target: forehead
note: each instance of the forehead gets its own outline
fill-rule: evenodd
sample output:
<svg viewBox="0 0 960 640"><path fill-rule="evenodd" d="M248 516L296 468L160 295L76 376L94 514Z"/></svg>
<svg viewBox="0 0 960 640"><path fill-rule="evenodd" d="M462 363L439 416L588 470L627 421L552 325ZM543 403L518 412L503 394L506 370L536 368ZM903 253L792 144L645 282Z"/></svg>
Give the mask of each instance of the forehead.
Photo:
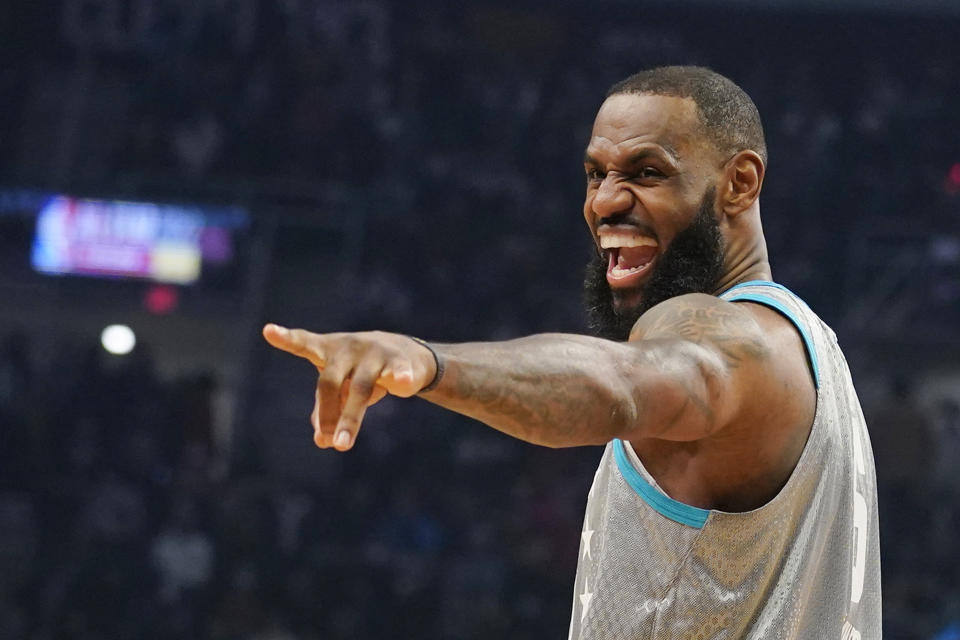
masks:
<svg viewBox="0 0 960 640"><path fill-rule="evenodd" d="M647 143L659 145L675 156L685 156L698 150L701 145L700 122L696 104L692 99L679 97L644 94L617 94L607 98L598 112L593 126L588 152L613 152L625 150Z"/></svg>

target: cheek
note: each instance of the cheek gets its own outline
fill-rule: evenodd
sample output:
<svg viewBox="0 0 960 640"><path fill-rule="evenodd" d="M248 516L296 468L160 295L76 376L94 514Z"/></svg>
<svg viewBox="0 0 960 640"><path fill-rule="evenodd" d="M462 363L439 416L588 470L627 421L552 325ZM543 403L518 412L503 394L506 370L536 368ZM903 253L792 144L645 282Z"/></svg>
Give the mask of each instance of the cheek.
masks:
<svg viewBox="0 0 960 640"><path fill-rule="evenodd" d="M665 193L659 194L646 193L643 198L642 203L651 218L659 239L664 246L670 243L675 236L687 228L693 221L697 214L698 207L681 199L674 195Z"/></svg>

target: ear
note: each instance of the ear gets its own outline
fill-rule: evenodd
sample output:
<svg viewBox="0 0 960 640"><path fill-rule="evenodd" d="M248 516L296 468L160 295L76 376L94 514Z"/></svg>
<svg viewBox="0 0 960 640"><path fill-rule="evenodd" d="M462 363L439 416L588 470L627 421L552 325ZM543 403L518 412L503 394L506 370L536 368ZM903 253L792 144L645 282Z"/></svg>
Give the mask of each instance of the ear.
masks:
<svg viewBox="0 0 960 640"><path fill-rule="evenodd" d="M722 190L721 205L724 212L729 215L736 215L750 208L757 200L760 193L765 172L765 166L763 161L757 153L751 150L743 150L734 155L726 164L724 170L725 185Z"/></svg>

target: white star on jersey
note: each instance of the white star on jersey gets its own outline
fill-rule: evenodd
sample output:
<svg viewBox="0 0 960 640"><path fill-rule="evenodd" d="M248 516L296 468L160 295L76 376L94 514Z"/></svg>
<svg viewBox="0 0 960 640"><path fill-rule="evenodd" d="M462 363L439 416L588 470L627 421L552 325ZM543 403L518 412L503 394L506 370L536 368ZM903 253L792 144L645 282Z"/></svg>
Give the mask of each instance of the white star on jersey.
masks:
<svg viewBox="0 0 960 640"><path fill-rule="evenodd" d="M582 558L586 558L591 564L593 560L591 545L593 536L597 532L590 526L589 517L590 511L588 507L581 534L582 548ZM580 604L580 623L583 624L589 609L594 594L589 588L588 579L585 574L582 593L577 594ZM601 469L598 468L588 494L588 505L593 500L598 477ZM574 625L571 624L569 640L573 637Z"/></svg>
<svg viewBox="0 0 960 640"><path fill-rule="evenodd" d="M590 545L594 530L590 529L588 521L585 519L584 529L581 536L583 547L583 556L591 560L592 560L592 557Z"/></svg>
<svg viewBox="0 0 960 640"><path fill-rule="evenodd" d="M584 583L584 593L580 594L579 597L581 604L581 623L582 623L587 613L588 608L590 603L593 596L593 593L589 591L588 582L585 578Z"/></svg>

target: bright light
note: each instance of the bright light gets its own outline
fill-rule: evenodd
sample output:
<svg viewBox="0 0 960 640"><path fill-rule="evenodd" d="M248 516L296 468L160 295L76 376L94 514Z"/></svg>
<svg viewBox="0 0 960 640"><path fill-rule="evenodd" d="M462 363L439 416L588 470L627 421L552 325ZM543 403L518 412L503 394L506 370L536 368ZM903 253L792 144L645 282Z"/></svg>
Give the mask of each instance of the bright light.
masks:
<svg viewBox="0 0 960 640"><path fill-rule="evenodd" d="M136 343L136 338L134 333L131 328L125 325L116 324L107 326L103 331L101 335L101 343L104 349L111 354L120 355L124 355L130 353L133 349Z"/></svg>

